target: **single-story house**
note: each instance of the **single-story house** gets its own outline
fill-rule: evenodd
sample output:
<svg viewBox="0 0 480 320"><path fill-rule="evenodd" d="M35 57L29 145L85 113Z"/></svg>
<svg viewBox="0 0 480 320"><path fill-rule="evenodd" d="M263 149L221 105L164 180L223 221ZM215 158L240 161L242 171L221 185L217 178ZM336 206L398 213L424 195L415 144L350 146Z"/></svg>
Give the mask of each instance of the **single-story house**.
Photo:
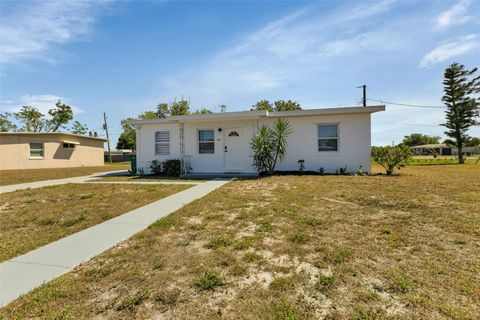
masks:
<svg viewBox="0 0 480 320"><path fill-rule="evenodd" d="M134 150L128 149L115 149L110 151L110 156L109 158L109 154L108 150L104 150L104 161L107 162L111 159L109 159L111 157L112 162L123 162L128 161L130 160L130 156L134 156L135 154Z"/></svg>
<svg viewBox="0 0 480 320"><path fill-rule="evenodd" d="M100 166L104 164L104 143L109 140L102 138L57 132L0 132L0 170L27 169L50 168L75 167L86 166Z"/></svg>
<svg viewBox="0 0 480 320"><path fill-rule="evenodd" d="M419 155L426 156L426 155L441 156L458 155L458 148L445 144L427 144L425 145L411 146L412 153L415 155ZM471 155L480 154L480 146L476 146L474 147L463 147L463 154L469 156L467 155Z"/></svg>
<svg viewBox="0 0 480 320"><path fill-rule="evenodd" d="M321 167L327 172L335 172L341 168L347 168L347 172L355 172L360 166L368 173L371 169L370 159L371 149L371 113L385 111L385 105L377 106L314 109L280 112L256 111L230 112L207 114L195 114L154 119L135 120L130 122L136 128L137 168L141 168L148 174L151 161L156 160L178 159L182 161L182 170L183 174L235 173L252 174L257 172L253 165L250 141L262 125L272 126L275 120L281 118L288 121L293 131L287 138L288 146L286 158L277 165L276 170L283 171L299 170L299 160L304 160L305 170L319 171Z"/></svg>

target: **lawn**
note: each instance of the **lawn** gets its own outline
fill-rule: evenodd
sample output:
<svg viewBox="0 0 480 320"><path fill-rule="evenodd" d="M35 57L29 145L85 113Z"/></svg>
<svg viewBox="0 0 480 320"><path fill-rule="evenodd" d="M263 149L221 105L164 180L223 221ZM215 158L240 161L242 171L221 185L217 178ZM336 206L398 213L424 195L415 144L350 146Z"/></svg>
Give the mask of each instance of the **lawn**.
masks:
<svg viewBox="0 0 480 320"><path fill-rule="evenodd" d="M401 169L402 176L286 176L234 181L156 223L144 231L57 279L16 300L0 312L6 318L84 318L241 319L480 319L480 178L480 165L449 166L414 166Z"/></svg>
<svg viewBox="0 0 480 320"><path fill-rule="evenodd" d="M39 181L53 179L59 179L80 176L88 175L101 172L121 170L126 170L130 168L130 165L126 163L115 163L111 164L108 164L104 166L92 167L57 168L45 169L35 169L13 170L0 170L0 185L8 185Z"/></svg>
<svg viewBox="0 0 480 320"><path fill-rule="evenodd" d="M142 182L163 182L176 181L183 182L181 181L188 182L203 182L207 180L203 179L185 179L178 177L163 175L146 175L142 176L111 176L93 179L89 181L119 181Z"/></svg>
<svg viewBox="0 0 480 320"><path fill-rule="evenodd" d="M160 186L144 185L102 185L80 184L67 184L58 186L47 187L38 189L25 190L2 194L0 198L0 261L4 261L61 238L99 223L187 188L183 186L164 185Z"/></svg>

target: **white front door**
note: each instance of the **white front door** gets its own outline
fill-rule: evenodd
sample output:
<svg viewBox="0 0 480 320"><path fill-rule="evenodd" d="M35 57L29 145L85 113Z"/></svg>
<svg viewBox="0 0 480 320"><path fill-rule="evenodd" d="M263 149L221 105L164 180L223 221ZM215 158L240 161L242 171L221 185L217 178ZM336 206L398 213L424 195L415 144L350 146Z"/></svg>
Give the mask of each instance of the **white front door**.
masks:
<svg viewBox="0 0 480 320"><path fill-rule="evenodd" d="M245 170L244 155L241 153L244 152L245 148L244 144L246 143L243 134L242 128L226 128L224 131L225 138L224 151L225 158L224 172L242 172Z"/></svg>

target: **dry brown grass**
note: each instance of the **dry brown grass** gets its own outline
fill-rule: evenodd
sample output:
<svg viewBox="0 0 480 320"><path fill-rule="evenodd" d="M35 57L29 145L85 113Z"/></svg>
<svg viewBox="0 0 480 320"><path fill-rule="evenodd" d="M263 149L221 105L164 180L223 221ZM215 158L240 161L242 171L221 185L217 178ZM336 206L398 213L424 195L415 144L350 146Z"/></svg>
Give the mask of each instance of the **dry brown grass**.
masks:
<svg viewBox="0 0 480 320"><path fill-rule="evenodd" d="M126 170L130 168L130 165L125 163L114 163L103 166L93 167L58 168L44 169L5 170L0 170L0 185L8 185L39 181L54 179L59 179L94 174L92 173L120 170Z"/></svg>
<svg viewBox="0 0 480 320"><path fill-rule="evenodd" d="M0 261L4 261L66 236L114 217L136 208L167 196L187 188L189 186L179 186L165 185L161 186L117 185L68 184L37 189L25 190L2 194L0 198Z"/></svg>
<svg viewBox="0 0 480 320"><path fill-rule="evenodd" d="M91 181L119 181L142 182L157 182L155 181L162 182L176 181L193 182L203 182L207 180L203 179L184 179L179 177L160 175L146 175L144 176L110 176L92 179Z"/></svg>
<svg viewBox="0 0 480 320"><path fill-rule="evenodd" d="M6 318L78 318L115 319L138 318L179 319L417 319L480 319L480 211L480 166L449 166L407 167L401 176L389 177L382 176L364 177L346 176L274 177L255 180L235 181L159 221L150 228L61 277L10 304L0 312Z"/></svg>

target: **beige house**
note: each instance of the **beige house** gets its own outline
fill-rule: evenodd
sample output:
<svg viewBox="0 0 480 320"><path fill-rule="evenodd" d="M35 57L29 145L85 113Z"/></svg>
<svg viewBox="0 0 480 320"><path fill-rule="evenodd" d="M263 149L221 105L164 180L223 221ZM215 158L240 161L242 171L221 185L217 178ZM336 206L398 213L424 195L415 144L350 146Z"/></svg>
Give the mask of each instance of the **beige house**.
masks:
<svg viewBox="0 0 480 320"><path fill-rule="evenodd" d="M66 133L54 132L47 133L25 132L0 132L0 170L29 169L92 166L100 166L104 164L104 144L108 139Z"/></svg>

